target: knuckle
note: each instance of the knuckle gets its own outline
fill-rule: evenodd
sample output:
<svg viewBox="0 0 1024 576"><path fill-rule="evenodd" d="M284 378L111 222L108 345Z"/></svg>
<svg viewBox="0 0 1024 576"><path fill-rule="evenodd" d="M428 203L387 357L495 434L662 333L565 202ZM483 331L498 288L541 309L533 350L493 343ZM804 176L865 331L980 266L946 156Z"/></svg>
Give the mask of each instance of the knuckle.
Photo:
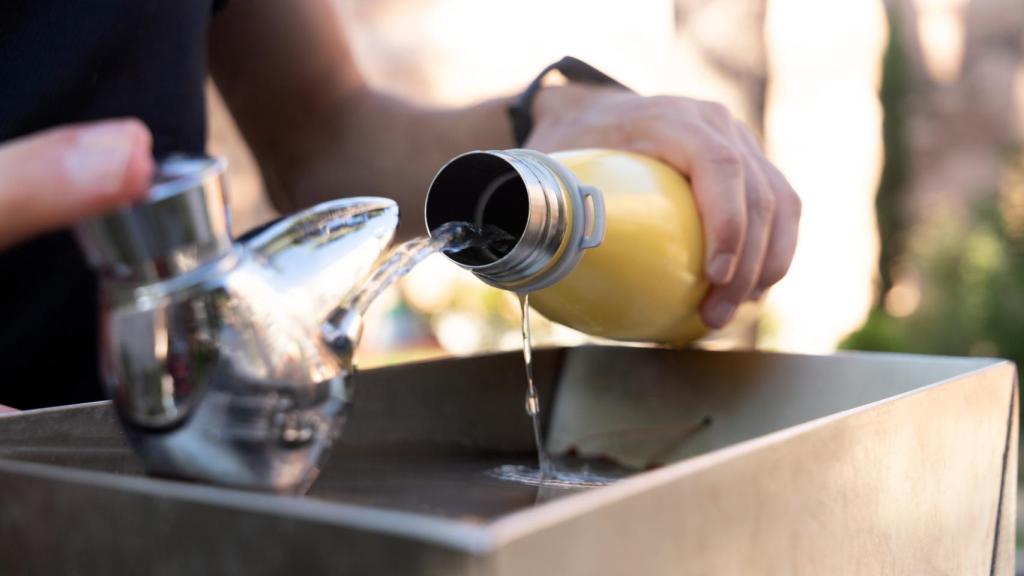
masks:
<svg viewBox="0 0 1024 576"><path fill-rule="evenodd" d="M689 132L708 132L713 133L721 131L722 124L716 116L712 118L713 114L708 112L707 105L712 103L679 96L656 96L658 104L656 108L661 111L664 118L669 118L681 128L685 129Z"/></svg>
<svg viewBox="0 0 1024 576"><path fill-rule="evenodd" d="M654 106L674 108L678 103L679 98L673 96L661 94L659 95L652 96L648 99Z"/></svg>
<svg viewBox="0 0 1024 576"><path fill-rule="evenodd" d="M652 96L644 100L646 105L644 108L648 119L653 122L662 123L666 121L680 116L678 104L672 96Z"/></svg>
<svg viewBox="0 0 1024 576"><path fill-rule="evenodd" d="M791 190L788 196L788 200L791 204L791 207L796 219L799 220L802 214L802 210L803 202L799 195L795 193L796 192Z"/></svg>
<svg viewBox="0 0 1024 576"><path fill-rule="evenodd" d="M706 161L720 168L735 171L741 171L742 159L740 152L729 146L718 142L705 146L704 154Z"/></svg>
<svg viewBox="0 0 1024 576"><path fill-rule="evenodd" d="M724 297L729 300L738 304L746 299L749 294L754 288L759 279L758 274L757 262L751 261L743 261L737 268L731 281L727 286L723 287Z"/></svg>
<svg viewBox="0 0 1024 576"><path fill-rule="evenodd" d="M757 288L766 289L780 281L785 275L788 270L788 263L777 259L771 259L765 262Z"/></svg>
<svg viewBox="0 0 1024 576"><path fill-rule="evenodd" d="M704 102L702 106L704 114L721 125L732 125L734 121L731 113L726 106L718 102Z"/></svg>
<svg viewBox="0 0 1024 576"><path fill-rule="evenodd" d="M768 164L766 175L768 176L770 184L775 191L776 206L780 209L787 211L795 216L793 217L798 220L802 211L802 200L787 180L782 174L774 165Z"/></svg>
<svg viewBox="0 0 1024 576"><path fill-rule="evenodd" d="M731 120L732 116L728 108L724 105L718 102L709 102L707 105L710 112L716 116L722 118L727 118Z"/></svg>
<svg viewBox="0 0 1024 576"><path fill-rule="evenodd" d="M720 247L727 249L735 249L740 246L743 236L744 221L739 215L734 213L724 216L718 223L713 232L713 236Z"/></svg>
<svg viewBox="0 0 1024 576"><path fill-rule="evenodd" d="M796 192L791 187L787 186L779 193L778 204L786 207L789 213L793 215L794 220L799 220L802 212L802 200Z"/></svg>
<svg viewBox="0 0 1024 576"><path fill-rule="evenodd" d="M776 202L775 196L763 186L758 185L752 187L748 196L748 209L750 214L765 219L771 216L775 210Z"/></svg>

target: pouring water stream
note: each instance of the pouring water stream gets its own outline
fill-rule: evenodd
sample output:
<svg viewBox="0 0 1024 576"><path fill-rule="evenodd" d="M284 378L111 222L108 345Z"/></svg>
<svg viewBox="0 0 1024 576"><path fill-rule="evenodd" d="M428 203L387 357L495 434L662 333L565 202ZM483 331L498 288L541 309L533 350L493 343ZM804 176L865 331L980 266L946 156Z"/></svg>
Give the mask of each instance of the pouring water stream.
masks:
<svg viewBox="0 0 1024 576"><path fill-rule="evenodd" d="M375 299L392 284L429 256L439 252L457 252L475 247L501 252L508 248L507 244L515 239L498 228L490 226L483 229L465 222L448 222L432 231L431 235L416 238L405 242L396 247L349 300L346 313L354 318L361 318ZM522 317L521 327L525 373L527 383L525 409L531 421L538 460L537 468L519 465L503 465L487 472L489 476L506 481L536 486L540 488L584 488L605 485L618 480L618 476L608 476L592 472L586 464L569 468L555 467L546 452L541 429L541 408L533 376L532 347L528 293L519 296Z"/></svg>

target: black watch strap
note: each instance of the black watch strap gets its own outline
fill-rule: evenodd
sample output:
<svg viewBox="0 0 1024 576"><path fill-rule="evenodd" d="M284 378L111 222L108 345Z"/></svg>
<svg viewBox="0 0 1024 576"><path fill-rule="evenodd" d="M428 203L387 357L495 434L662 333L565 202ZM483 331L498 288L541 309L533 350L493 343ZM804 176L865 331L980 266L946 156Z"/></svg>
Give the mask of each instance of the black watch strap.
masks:
<svg viewBox="0 0 1024 576"><path fill-rule="evenodd" d="M537 94L542 87L544 78L552 71L558 71L570 82L584 83L618 87L629 91L626 86L586 63L574 57L568 56L546 67L531 83L524 92L511 103L508 110L517 147L523 147L533 127L533 117L532 110L533 102Z"/></svg>

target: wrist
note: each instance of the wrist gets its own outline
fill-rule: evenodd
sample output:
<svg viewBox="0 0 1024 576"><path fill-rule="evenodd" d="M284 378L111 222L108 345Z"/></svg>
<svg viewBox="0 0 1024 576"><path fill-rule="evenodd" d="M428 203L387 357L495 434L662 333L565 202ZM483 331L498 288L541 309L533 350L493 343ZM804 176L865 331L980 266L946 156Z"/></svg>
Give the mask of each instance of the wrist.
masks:
<svg viewBox="0 0 1024 576"><path fill-rule="evenodd" d="M601 100L623 94L629 94L625 90L616 87L587 84L565 84L545 87L540 90L535 98L532 110L535 125L552 123L576 115L582 110L586 110L592 107Z"/></svg>
<svg viewBox="0 0 1024 576"><path fill-rule="evenodd" d="M517 146L524 146L532 131L535 123L534 111L535 99L553 82L583 84L591 86L610 87L628 91L624 85L589 65L575 58L567 56L545 68L534 80L521 95L514 99L508 110L509 116Z"/></svg>

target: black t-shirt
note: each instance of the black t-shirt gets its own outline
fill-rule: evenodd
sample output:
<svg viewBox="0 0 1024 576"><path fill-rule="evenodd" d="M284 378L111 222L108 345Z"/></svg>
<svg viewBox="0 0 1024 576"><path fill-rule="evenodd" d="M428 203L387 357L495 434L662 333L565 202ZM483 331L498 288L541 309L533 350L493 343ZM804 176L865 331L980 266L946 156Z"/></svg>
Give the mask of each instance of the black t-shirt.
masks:
<svg viewBox="0 0 1024 576"><path fill-rule="evenodd" d="M202 153L205 142L205 112L204 89L207 28L215 0L5 0L0 18L0 142L61 124L125 116L139 117L152 130L156 158L174 152ZM0 404L29 408L97 400L105 397L98 373L97 284L68 231L41 236L0 253Z"/></svg>

